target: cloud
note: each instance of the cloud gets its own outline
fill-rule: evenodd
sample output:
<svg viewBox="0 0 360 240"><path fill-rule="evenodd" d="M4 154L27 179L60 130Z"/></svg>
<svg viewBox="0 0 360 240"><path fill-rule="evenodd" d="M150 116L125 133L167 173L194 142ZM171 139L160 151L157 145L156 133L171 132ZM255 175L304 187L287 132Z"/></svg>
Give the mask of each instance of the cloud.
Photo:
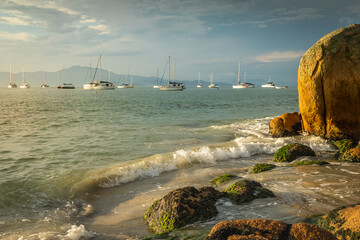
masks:
<svg viewBox="0 0 360 240"><path fill-rule="evenodd" d="M305 52L306 51L290 51L280 52L276 51L268 54L255 57L254 59L259 62L286 62L295 60L301 57L302 57Z"/></svg>
<svg viewBox="0 0 360 240"><path fill-rule="evenodd" d="M88 26L88 28L93 29L94 29L100 32L101 36L102 35L110 34L110 30L109 30L108 26L107 26L103 24L97 24L99 25L92 26Z"/></svg>
<svg viewBox="0 0 360 240"><path fill-rule="evenodd" d="M0 38L7 40L16 41L26 41L24 42L30 41L36 38L35 37L35 36L31 34L24 32L13 33L5 32L0 32Z"/></svg>

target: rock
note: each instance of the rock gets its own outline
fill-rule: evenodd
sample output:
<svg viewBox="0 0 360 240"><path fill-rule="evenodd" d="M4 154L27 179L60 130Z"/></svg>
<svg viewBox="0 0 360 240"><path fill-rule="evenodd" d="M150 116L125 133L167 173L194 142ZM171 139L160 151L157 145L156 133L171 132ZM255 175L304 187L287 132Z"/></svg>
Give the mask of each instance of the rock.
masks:
<svg viewBox="0 0 360 240"><path fill-rule="evenodd" d="M322 228L326 229L335 235L338 239L342 239L353 240L360 239L360 204L353 205L339 208L332 211L328 214L318 219L317 225Z"/></svg>
<svg viewBox="0 0 360 240"><path fill-rule="evenodd" d="M315 156L315 152L309 147L305 145L296 143L294 144L289 144L277 150L273 157L273 161L276 162L290 162L296 159L297 157L302 156Z"/></svg>
<svg viewBox="0 0 360 240"><path fill-rule="evenodd" d="M345 152L344 153L339 159L341 160L353 162L360 162L360 146L357 146L357 147L350 149Z"/></svg>
<svg viewBox="0 0 360 240"><path fill-rule="evenodd" d="M353 141L349 139L341 139L343 140L334 141L333 143L338 149L337 157L341 157L344 153L345 152L350 149L354 147L355 145Z"/></svg>
<svg viewBox="0 0 360 240"><path fill-rule="evenodd" d="M193 187L186 187L178 189L172 191L159 200L155 201L145 214L144 218L150 228L154 233L159 234L166 233L176 228L178 228L197 221L209 219L215 216L217 212L215 205L216 201L221 194L211 187L206 187L199 190Z"/></svg>
<svg viewBox="0 0 360 240"><path fill-rule="evenodd" d="M227 182L232 179L236 177L235 175L227 174L223 174L222 176L215 178L209 181L212 183L216 185L217 186L218 186L226 182Z"/></svg>
<svg viewBox="0 0 360 240"><path fill-rule="evenodd" d="M252 174L270 170L276 167L276 166L272 164L262 163L258 163L260 164L256 164L252 169L251 172Z"/></svg>
<svg viewBox="0 0 360 240"><path fill-rule="evenodd" d="M342 139L347 138L360 139L360 101L360 24L354 24L347 27L339 29L323 37L308 50L301 59L298 72L299 111L302 119L303 130L308 133L332 139Z"/></svg>
<svg viewBox="0 0 360 240"><path fill-rule="evenodd" d="M263 188L261 184L255 181L247 180L240 180L227 188L222 192L226 194L225 197L230 199L234 204L239 204L252 201L253 199L260 198L275 197L275 195L269 190L265 188Z"/></svg>
<svg viewBox="0 0 360 240"><path fill-rule="evenodd" d="M283 114L279 117L272 119L269 124L269 128L270 134L274 137L283 137L288 136L299 135L302 129L301 124L301 120L300 115L296 112L292 112L294 113L287 113Z"/></svg>
<svg viewBox="0 0 360 240"><path fill-rule="evenodd" d="M268 240L304 240L308 239L315 240L336 240L337 238L329 232L316 226L303 223L299 223L291 225L281 221L264 219L255 219L253 220L240 220L224 221L217 224L213 227L209 234L205 239L208 240L245 240L249 239Z"/></svg>
<svg viewBox="0 0 360 240"><path fill-rule="evenodd" d="M313 239L320 240L337 240L337 238L331 233L314 225L302 223L298 223L292 225L288 239L295 240Z"/></svg>
<svg viewBox="0 0 360 240"><path fill-rule="evenodd" d="M314 165L325 165L329 164L328 162L320 160L313 160L309 161L307 160L303 160L289 165L287 166L295 167L299 166Z"/></svg>

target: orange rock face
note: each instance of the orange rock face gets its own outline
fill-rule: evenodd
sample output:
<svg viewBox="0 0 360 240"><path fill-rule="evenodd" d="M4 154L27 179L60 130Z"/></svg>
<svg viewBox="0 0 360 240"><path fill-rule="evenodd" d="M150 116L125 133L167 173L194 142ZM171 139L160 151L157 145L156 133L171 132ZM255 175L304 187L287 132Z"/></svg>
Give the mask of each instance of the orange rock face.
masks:
<svg viewBox="0 0 360 240"><path fill-rule="evenodd" d="M301 120L300 115L296 112L292 112L294 113L287 113L283 114L279 117L275 118L270 122L269 127L270 134L275 137L282 137L287 136L298 135L301 130Z"/></svg>
<svg viewBox="0 0 360 240"><path fill-rule="evenodd" d="M299 108L302 119L303 130L309 133L333 139L340 139L348 137L356 139L360 139L360 37L360 24L355 24L344 28L339 29L323 37L305 53L300 62L298 73Z"/></svg>

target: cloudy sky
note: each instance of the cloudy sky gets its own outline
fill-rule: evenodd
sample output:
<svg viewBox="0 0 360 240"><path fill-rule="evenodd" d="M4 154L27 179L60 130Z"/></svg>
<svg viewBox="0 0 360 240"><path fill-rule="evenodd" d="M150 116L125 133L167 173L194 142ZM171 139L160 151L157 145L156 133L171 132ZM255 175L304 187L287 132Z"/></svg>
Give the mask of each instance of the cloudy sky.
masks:
<svg viewBox="0 0 360 240"><path fill-rule="evenodd" d="M103 56L103 66L118 74L129 69L131 73L144 76L155 76L158 68L163 71L168 56L176 57L176 75L178 79L191 80L196 79L199 70L205 80L214 71L214 81L222 81L233 82L239 60L243 66L247 65L247 79L270 79L282 83L296 83L298 63L303 53L320 38L333 30L355 23L360 23L360 2L356 0L234 0L53 0L0 0L0 71L7 72L11 63L15 72L21 71L21 65L25 66L25 71L54 71L76 65L87 66L92 56L94 65L99 54Z"/></svg>

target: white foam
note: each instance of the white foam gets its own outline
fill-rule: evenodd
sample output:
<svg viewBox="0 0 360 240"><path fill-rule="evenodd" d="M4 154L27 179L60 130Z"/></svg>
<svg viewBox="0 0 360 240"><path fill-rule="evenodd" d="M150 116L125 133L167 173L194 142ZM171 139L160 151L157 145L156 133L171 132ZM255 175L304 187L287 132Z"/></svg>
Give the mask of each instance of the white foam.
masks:
<svg viewBox="0 0 360 240"><path fill-rule="evenodd" d="M70 240L80 240L78 239L84 240L93 238L96 234L92 232L85 229L84 225L76 226L77 225L72 225L70 229L66 232L66 234L63 239Z"/></svg>

